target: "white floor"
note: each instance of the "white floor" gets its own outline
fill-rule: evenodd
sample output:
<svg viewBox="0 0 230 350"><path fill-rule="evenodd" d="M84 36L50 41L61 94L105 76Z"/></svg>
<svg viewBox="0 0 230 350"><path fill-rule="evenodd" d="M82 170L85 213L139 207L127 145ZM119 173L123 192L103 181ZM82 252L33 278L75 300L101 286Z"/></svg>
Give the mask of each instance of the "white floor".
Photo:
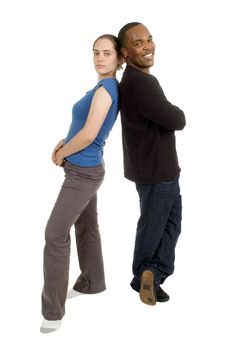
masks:
<svg viewBox="0 0 230 350"><path fill-rule="evenodd" d="M1 207L0 274L1 281L0 294L0 348L4 350L22 349L27 350L81 350L204 350L209 349L230 350L229 332L230 294L229 271L229 200L230 196L229 141L229 64L230 60L229 43L229 21L228 0L194 0L189 2L182 0L155 0L114 2L112 7L107 0L99 2L43 0L2 1L0 7L1 51L1 97L0 110L1 122L0 203ZM181 187L183 198L183 230L176 249L176 266L174 275L167 280L164 287L171 297L170 302L152 307L140 302L138 294L129 287L134 239L139 210L137 196L134 185L123 178L123 172L120 123L116 123L105 148L106 178L99 192L98 208L104 257L107 286L107 291L98 295L84 296L66 301L66 316L59 331L49 334L41 334L39 330L41 322L42 257L45 225L63 180L63 171L51 164L50 156L56 142L65 136L71 121L72 104L97 81L92 62L92 44L96 37L105 32L117 33L121 26L131 21L140 21L148 26L156 43L156 57L152 72L159 80L169 101L185 110L187 122L186 130L176 133L179 159L182 170ZM73 234L70 275L70 288L79 272Z"/></svg>

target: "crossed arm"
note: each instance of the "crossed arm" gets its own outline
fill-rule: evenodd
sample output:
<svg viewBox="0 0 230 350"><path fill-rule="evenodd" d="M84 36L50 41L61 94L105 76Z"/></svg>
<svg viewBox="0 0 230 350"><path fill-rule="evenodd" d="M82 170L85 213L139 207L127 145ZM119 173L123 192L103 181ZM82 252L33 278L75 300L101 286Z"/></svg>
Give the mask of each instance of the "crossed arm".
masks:
<svg viewBox="0 0 230 350"><path fill-rule="evenodd" d="M112 103L112 98L102 85L95 93L94 95L86 122L84 126L68 143L64 144L64 139L60 140L54 149L52 155L52 160L56 165L61 166L63 165L65 157L80 151L85 148L93 142L101 128L102 125L107 115L109 110Z"/></svg>
<svg viewBox="0 0 230 350"><path fill-rule="evenodd" d="M184 112L176 106L171 103L167 100L161 87L158 81L155 77L151 76L147 77L140 75L139 80L135 86L135 94L134 94L136 106L137 106L138 114L160 126L167 130L173 130L171 131L182 130L186 124Z"/></svg>

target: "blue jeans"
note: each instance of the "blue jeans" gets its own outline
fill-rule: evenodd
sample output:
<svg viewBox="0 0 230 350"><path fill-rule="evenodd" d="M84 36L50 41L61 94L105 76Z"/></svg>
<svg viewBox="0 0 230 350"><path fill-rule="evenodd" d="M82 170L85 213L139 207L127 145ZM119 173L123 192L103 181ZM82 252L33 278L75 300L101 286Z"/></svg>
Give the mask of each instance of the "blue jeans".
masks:
<svg viewBox="0 0 230 350"><path fill-rule="evenodd" d="M174 270L175 252L176 244L181 231L182 207L179 183L179 177L175 177L171 181L154 184L140 184L136 183L136 188L139 195L140 203L140 210L141 214L138 221L135 244L133 262L133 279L130 286L135 290L139 292L142 272L147 269L154 273L156 285L162 284L168 276L172 274Z"/></svg>

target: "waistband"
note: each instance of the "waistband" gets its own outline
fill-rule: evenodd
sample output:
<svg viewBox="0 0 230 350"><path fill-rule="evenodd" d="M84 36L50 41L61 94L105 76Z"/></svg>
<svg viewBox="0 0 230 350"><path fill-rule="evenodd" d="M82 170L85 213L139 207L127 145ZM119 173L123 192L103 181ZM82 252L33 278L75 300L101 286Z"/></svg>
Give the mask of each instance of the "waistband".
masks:
<svg viewBox="0 0 230 350"><path fill-rule="evenodd" d="M65 168L63 169L72 170L77 172L86 173L98 173L105 172L105 170L104 163L101 164L97 166L92 166L92 167L76 165L72 163L68 162L70 161L65 161L63 167Z"/></svg>

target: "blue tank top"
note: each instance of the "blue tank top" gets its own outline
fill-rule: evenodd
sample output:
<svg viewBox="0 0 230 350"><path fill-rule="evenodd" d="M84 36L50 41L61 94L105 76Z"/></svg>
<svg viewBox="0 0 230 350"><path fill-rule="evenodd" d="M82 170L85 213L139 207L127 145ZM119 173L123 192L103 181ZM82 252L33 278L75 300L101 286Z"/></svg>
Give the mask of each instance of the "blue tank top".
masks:
<svg viewBox="0 0 230 350"><path fill-rule="evenodd" d="M82 150L71 155L65 158L66 160L73 164L83 166L97 166L103 163L103 149L107 138L116 120L119 110L119 87L117 79L113 78L105 78L98 82L98 83L92 90L88 91L84 97L74 104L72 111L72 122L69 131L65 140L65 144L71 139L84 127L89 111L94 94L99 87L103 86L108 92L112 99L112 104L110 108L102 126L97 136L93 142L88 146Z"/></svg>

